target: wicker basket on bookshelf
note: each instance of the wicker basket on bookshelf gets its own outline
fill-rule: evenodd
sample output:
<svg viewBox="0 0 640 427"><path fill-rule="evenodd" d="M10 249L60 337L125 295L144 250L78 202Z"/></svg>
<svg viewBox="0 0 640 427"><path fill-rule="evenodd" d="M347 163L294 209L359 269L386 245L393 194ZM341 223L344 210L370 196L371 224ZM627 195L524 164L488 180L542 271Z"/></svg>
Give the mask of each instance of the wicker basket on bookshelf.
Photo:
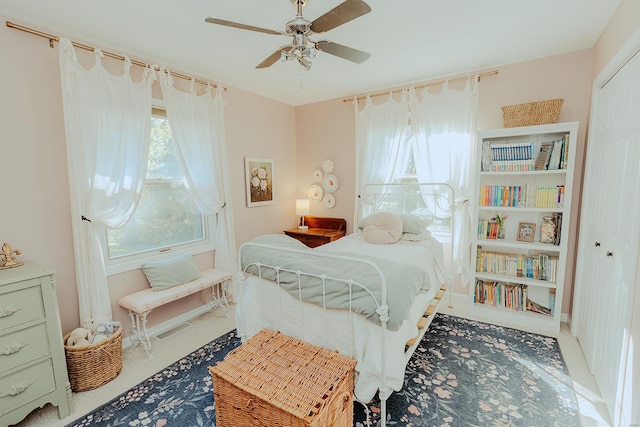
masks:
<svg viewBox="0 0 640 427"><path fill-rule="evenodd" d="M90 345L76 347L64 345L66 357L68 373L71 389L76 392L94 389L107 383L116 377L121 372L122 366L122 327L118 327L115 332L104 340ZM66 334L63 339L65 344L70 334Z"/></svg>
<svg viewBox="0 0 640 427"><path fill-rule="evenodd" d="M277 426L282 427L353 427L353 397L355 360L340 354L268 329L264 329L228 354L223 361L209 368L212 376L216 414L216 425L220 427L250 426L267 427Z"/></svg>
<svg viewBox="0 0 640 427"><path fill-rule="evenodd" d="M502 107L504 128L558 123L560 112L564 99L559 98L550 100L531 102L522 104L505 106Z"/></svg>

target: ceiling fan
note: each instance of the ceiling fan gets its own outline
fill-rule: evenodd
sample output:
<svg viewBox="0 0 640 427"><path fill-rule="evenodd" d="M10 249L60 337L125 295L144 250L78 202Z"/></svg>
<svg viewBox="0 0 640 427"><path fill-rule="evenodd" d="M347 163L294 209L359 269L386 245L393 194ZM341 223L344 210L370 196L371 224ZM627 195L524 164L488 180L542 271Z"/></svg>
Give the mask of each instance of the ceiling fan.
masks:
<svg viewBox="0 0 640 427"><path fill-rule="evenodd" d="M326 40L314 41L308 37L326 32L370 12L371 8L363 0L347 0L337 6L323 15L312 21L305 19L302 14L302 9L307 0L291 0L293 4L297 6L297 14L295 18L286 23L285 31L277 31L211 17L204 20L209 23L273 35L283 35L292 37L292 43L282 46L258 65L257 69L269 67L279 60L283 62L290 60L297 60L299 64L309 71L317 50L360 64L370 57L370 53L359 50Z"/></svg>

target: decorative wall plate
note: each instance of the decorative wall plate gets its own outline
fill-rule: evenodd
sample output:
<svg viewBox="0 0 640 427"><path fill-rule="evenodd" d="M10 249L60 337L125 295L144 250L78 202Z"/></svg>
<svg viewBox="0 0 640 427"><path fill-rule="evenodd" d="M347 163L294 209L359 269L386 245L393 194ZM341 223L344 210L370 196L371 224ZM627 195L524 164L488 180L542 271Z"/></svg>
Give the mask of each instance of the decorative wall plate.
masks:
<svg viewBox="0 0 640 427"><path fill-rule="evenodd" d="M309 199L313 200L314 201L318 201L322 200L323 196L323 192L322 187L316 184L314 184L310 186L307 194Z"/></svg>
<svg viewBox="0 0 640 427"><path fill-rule="evenodd" d="M329 174L324 177L323 184L324 190L329 193L333 193L337 190L339 185L339 181L337 177L333 174Z"/></svg>
<svg viewBox="0 0 640 427"><path fill-rule="evenodd" d="M321 182L323 177L323 173L321 170L317 169L313 171L313 181L316 182Z"/></svg>
<svg viewBox="0 0 640 427"><path fill-rule="evenodd" d="M328 159L325 159L322 164L322 168L325 173L326 174L331 173L334 169L334 163L332 160Z"/></svg>
<svg viewBox="0 0 640 427"><path fill-rule="evenodd" d="M329 209L334 207L336 202L335 197L333 194L326 194L323 199L323 203L324 207L329 208Z"/></svg>

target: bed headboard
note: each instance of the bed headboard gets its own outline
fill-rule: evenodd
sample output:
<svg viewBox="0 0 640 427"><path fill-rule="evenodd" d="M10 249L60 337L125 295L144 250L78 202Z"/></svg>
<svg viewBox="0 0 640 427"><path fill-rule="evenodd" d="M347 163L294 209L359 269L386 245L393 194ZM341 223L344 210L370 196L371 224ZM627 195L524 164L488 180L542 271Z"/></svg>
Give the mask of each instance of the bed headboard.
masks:
<svg viewBox="0 0 640 427"><path fill-rule="evenodd" d="M455 212L455 192L449 184L443 183L401 183L399 184L370 184L365 186L358 196L358 204L356 215L356 228L362 218L377 212L386 211L401 214L407 214L411 213L431 219L434 224L429 228L433 231L453 232L453 220Z"/></svg>

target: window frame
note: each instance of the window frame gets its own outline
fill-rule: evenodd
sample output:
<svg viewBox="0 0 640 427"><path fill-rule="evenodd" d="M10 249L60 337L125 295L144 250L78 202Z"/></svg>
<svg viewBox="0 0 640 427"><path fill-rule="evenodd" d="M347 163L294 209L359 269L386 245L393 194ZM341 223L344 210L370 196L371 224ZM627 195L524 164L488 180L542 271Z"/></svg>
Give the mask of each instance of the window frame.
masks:
<svg viewBox="0 0 640 427"><path fill-rule="evenodd" d="M118 274L139 269L142 264L146 262L156 261L165 258L171 254L171 256L187 253L195 255L215 250L215 241L214 237L215 229L215 215L210 215L202 214L203 220L205 238L194 242L181 243L175 245L119 257L112 259L109 256L109 251L107 234L108 230L105 229L100 238L106 272L107 276ZM164 102L158 99L154 99L152 106L152 116L157 116L166 117L166 108ZM145 182L159 181L153 179L147 180L146 178ZM176 180L162 180L162 182L174 181Z"/></svg>

